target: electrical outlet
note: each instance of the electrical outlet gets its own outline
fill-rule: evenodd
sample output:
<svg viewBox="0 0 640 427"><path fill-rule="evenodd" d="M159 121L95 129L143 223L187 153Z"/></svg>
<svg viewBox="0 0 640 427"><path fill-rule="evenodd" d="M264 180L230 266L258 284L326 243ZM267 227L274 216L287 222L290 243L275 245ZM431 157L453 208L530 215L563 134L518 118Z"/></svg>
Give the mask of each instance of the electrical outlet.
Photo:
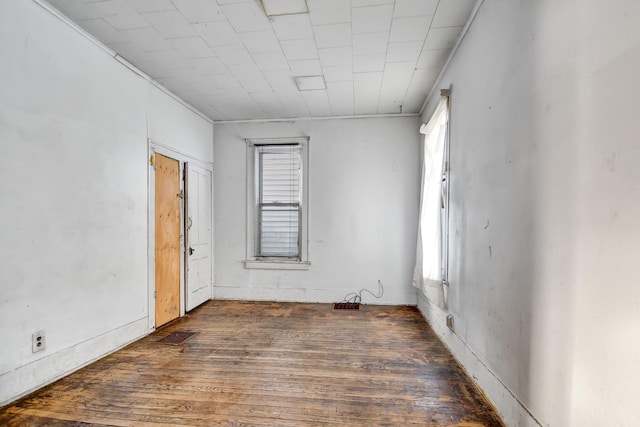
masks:
<svg viewBox="0 0 640 427"><path fill-rule="evenodd" d="M454 318L452 314L448 314L446 317L446 326L452 331L454 331Z"/></svg>
<svg viewBox="0 0 640 427"><path fill-rule="evenodd" d="M45 333L43 330L35 332L32 335L32 352L34 353L42 351L45 349Z"/></svg>

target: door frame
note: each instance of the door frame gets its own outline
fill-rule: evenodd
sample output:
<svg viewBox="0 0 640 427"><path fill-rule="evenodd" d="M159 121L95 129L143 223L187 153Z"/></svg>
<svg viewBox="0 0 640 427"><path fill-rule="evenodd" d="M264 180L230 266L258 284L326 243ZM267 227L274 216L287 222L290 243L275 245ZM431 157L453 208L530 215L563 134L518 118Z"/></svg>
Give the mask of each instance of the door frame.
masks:
<svg viewBox="0 0 640 427"><path fill-rule="evenodd" d="M148 328L149 332L155 331L155 220L155 166L151 164L151 159L156 153L178 161L180 166L180 189L185 195L186 191L184 176L184 163L188 162L211 172L212 179L211 212L211 258L212 296L213 298L214 274L214 229L213 225L214 215L213 163L196 159L156 140L147 138L148 154L147 160L148 170L148 198L147 202L148 220L148 266L147 270L148 282ZM180 241L180 249L181 253L180 262L180 317L184 316L186 309L186 264L185 227L185 203L186 197L183 196L180 211L181 220Z"/></svg>

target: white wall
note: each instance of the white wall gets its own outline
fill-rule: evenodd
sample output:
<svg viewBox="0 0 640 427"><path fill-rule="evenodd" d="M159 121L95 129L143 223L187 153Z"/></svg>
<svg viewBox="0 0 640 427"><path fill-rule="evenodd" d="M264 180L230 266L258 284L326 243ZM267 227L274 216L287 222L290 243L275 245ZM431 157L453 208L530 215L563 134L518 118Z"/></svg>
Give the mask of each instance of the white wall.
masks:
<svg viewBox="0 0 640 427"><path fill-rule="evenodd" d="M143 335L148 332L147 233L147 200L148 136L205 161L213 161L212 125L120 63L75 30L32 1L2 1L0 5L0 104L0 229L2 233L0 248L0 403L5 403ZM31 334L39 329L46 332L46 350L33 354L31 350Z"/></svg>
<svg viewBox="0 0 640 427"><path fill-rule="evenodd" d="M149 84L148 89L149 94L148 103L149 124L148 135L152 142L164 145L188 157L208 163L213 163L213 125L180 103L156 86Z"/></svg>
<svg viewBox="0 0 640 427"><path fill-rule="evenodd" d="M451 161L451 286L448 311L455 316L455 336L443 326L444 313L420 298L419 306L456 355L496 403L508 425L585 426L640 426L637 385L640 374L640 288L639 284L640 219L640 83L640 4L636 0L596 1L513 1L486 0L438 88L452 86ZM426 108L425 120L438 102L435 96Z"/></svg>
<svg viewBox="0 0 640 427"><path fill-rule="evenodd" d="M325 302L342 300L346 293L365 287L376 292L378 279L385 285L384 299L377 300L365 295L365 303L416 304L416 294L411 282L415 252L417 221L419 177L418 135L419 121L417 117L400 118L383 118L216 124L214 130L214 152L218 162L214 170L215 194L215 298ZM292 137L309 135L309 259L311 263L309 271L248 270L244 268L246 233L246 138Z"/></svg>

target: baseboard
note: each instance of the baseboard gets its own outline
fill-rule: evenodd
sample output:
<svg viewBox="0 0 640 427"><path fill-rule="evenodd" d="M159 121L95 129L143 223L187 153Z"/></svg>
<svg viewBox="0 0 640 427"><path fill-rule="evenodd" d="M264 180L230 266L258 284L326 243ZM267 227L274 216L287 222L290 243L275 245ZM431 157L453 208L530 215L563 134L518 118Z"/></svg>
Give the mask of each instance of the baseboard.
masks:
<svg viewBox="0 0 640 427"><path fill-rule="evenodd" d="M481 389L496 408L506 426L511 427L541 427L541 425L530 412L505 385L500 379L466 344L459 336L449 330L446 325L446 312L430 304L422 294L418 292L418 308L432 328L473 380Z"/></svg>
<svg viewBox="0 0 640 427"><path fill-rule="evenodd" d="M290 302L313 303L330 303L342 300L347 292L352 291L339 291L323 289L268 288L264 287L248 287L226 286L215 285L213 291L213 299L230 300L263 301ZM385 288L383 297L380 300L363 293L363 303L374 305L416 305L416 295L414 287L404 292L396 292Z"/></svg>
<svg viewBox="0 0 640 427"><path fill-rule="evenodd" d="M59 351L0 375L0 406L4 406L89 364L111 353L148 334L148 319L145 317L98 336Z"/></svg>

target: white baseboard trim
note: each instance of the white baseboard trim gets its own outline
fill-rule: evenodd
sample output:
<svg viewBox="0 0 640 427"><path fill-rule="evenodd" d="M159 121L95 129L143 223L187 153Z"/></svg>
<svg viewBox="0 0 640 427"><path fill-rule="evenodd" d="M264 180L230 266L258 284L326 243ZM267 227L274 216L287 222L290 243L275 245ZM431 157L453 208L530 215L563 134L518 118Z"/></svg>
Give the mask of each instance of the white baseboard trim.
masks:
<svg viewBox="0 0 640 427"><path fill-rule="evenodd" d="M53 382L111 353L148 334L148 319L145 317L128 324L49 355L4 373L0 375L0 407L8 404Z"/></svg>
<svg viewBox="0 0 640 427"><path fill-rule="evenodd" d="M459 336L449 330L446 325L446 312L430 304L419 291L418 296L418 308L431 327L463 367L467 373L482 390L496 408L506 426L511 427L542 427L542 425L500 379Z"/></svg>
<svg viewBox="0 0 640 427"><path fill-rule="evenodd" d="M342 300L347 292L352 292L347 290L307 289L283 288L251 287L223 286L215 285L213 291L213 299L220 300L270 301L281 302L322 303L329 303L338 302ZM363 293L363 303L373 305L416 305L416 298L415 289L411 288L405 293L392 293L386 288L382 299L377 299L367 294Z"/></svg>

